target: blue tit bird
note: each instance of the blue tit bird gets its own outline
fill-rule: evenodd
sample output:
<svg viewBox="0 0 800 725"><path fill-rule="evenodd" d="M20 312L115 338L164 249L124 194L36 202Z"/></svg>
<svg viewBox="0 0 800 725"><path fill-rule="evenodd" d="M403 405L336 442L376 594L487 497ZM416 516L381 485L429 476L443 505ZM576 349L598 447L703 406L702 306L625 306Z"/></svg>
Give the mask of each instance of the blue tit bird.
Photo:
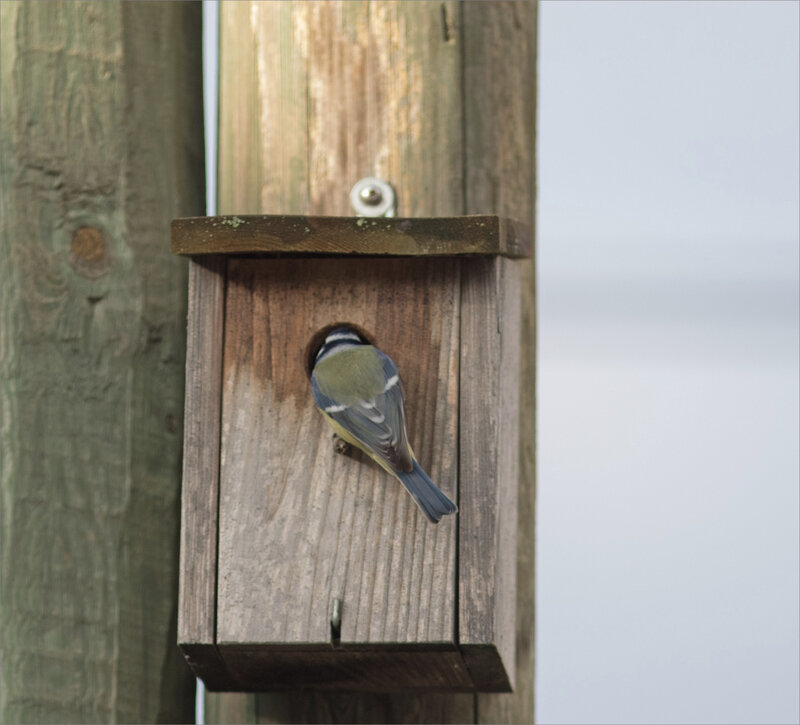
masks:
<svg viewBox="0 0 800 725"><path fill-rule="evenodd" d="M312 391L315 403L339 437L362 450L401 482L430 521L437 524L443 516L457 511L457 507L431 480L419 465L408 442L402 386L397 368L390 358L367 341L353 327L341 326L330 331L317 354L311 372Z"/></svg>

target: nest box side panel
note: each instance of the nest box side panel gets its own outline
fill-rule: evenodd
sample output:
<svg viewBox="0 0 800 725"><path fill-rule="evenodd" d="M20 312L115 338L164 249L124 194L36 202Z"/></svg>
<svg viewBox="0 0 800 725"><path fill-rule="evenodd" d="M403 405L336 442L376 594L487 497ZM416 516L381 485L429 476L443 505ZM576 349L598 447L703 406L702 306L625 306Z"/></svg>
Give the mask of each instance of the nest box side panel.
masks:
<svg viewBox="0 0 800 725"><path fill-rule="evenodd" d="M458 262L451 259L377 259L373 258L295 259L229 258L223 374L220 492L220 525L217 642L234 646L264 643L304 647L331 643L330 620L333 598L342 600L341 645L354 647L403 643L441 643L455 650L455 583L456 519L448 515L436 527L427 521L400 484L360 452L347 456L335 453L332 432L314 405L304 362L311 337L326 325L344 320L362 327L397 364L404 385L410 441L423 467L448 496L457 501L458 307L460 276Z"/></svg>
<svg viewBox="0 0 800 725"><path fill-rule="evenodd" d="M230 687L231 681L214 643L215 613L219 448L225 268L225 257L212 255L203 259L190 261L187 326L187 354L185 396L179 595L178 638L182 650L196 672L212 687L219 689Z"/></svg>
<svg viewBox="0 0 800 725"><path fill-rule="evenodd" d="M515 261L498 257L471 260L462 266L460 432L460 457L459 640L466 664L479 691L508 691L513 688L515 668L516 552L519 437L520 305L520 267Z"/></svg>

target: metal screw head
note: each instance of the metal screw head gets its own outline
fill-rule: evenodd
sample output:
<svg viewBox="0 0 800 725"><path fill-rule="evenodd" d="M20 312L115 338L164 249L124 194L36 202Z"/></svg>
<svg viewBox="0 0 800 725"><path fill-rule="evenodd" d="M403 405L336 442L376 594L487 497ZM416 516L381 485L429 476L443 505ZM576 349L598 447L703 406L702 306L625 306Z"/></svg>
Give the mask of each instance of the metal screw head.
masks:
<svg viewBox="0 0 800 725"><path fill-rule="evenodd" d="M395 217L395 194L391 185L384 181L373 177L365 177L358 181L351 190L350 195L351 205L357 215L367 217Z"/></svg>
<svg viewBox="0 0 800 725"><path fill-rule="evenodd" d="M367 205L374 206L380 203L383 197L380 189L373 185L367 185L362 188L359 193L359 198Z"/></svg>

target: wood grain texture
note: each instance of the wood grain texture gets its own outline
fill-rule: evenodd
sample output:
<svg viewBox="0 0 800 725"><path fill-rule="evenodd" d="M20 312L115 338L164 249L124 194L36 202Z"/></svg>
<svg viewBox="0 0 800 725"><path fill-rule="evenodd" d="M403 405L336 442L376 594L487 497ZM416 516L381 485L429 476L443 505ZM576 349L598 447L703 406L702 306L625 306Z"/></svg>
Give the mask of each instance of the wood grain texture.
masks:
<svg viewBox="0 0 800 725"><path fill-rule="evenodd" d="M236 215L231 216L178 219L172 222L172 252L189 255L248 253L275 254L295 254L425 256L501 255L516 258L529 256L531 245L530 227L522 223L490 215L432 218L388 218L320 217L296 215Z"/></svg>
<svg viewBox="0 0 800 725"><path fill-rule="evenodd" d="M209 255L190 262L189 270L187 332L187 357L185 385L184 439L179 592L178 643L193 668L209 687L219 689L232 688L233 682L215 645L217 568L218 509L222 362L226 260L218 255Z"/></svg>
<svg viewBox="0 0 800 725"><path fill-rule="evenodd" d="M336 693L307 690L300 694L277 693L263 694L256 696L239 696L239 702L231 702L232 698L223 701L224 712L216 711L221 717L208 722L309 723L471 723L475 710L475 699L473 695L455 694L390 694L358 693L346 691Z"/></svg>
<svg viewBox="0 0 800 725"><path fill-rule="evenodd" d="M459 488L461 493L459 540L459 641L467 665L478 690L503 691L510 689L514 682L516 551L516 529L508 523L516 521L517 499L517 447L519 408L518 390L520 309L519 266L509 259L473 260L463 266L461 299L460 396L459 424L460 446Z"/></svg>
<svg viewBox="0 0 800 725"><path fill-rule="evenodd" d="M425 647L413 647L392 644L381 647L348 646L333 648L329 645L278 648L272 647L268 650L259 645L221 645L220 650L229 668L237 677L237 689L253 692L269 692L313 690L319 692L347 691L384 694L401 692L407 696L417 693L444 692L472 692L472 684L461 653L453 647L449 649Z"/></svg>
<svg viewBox="0 0 800 725"><path fill-rule="evenodd" d="M203 142L200 38L201 10L198 4L3 2L0 6L2 101L0 190L2 194L0 404L2 408L2 490L0 625L2 631L1 716L2 722L192 722L194 683L176 645L179 497L183 389L186 263L170 254L166 242L172 217L203 213Z"/></svg>
<svg viewBox="0 0 800 725"><path fill-rule="evenodd" d="M190 263L189 271L187 331L187 360L185 382L184 440L182 504L183 527L181 533L178 634L180 643L208 643L214 641L215 619L217 524L222 358L224 309L225 258L212 256Z"/></svg>
<svg viewBox="0 0 800 725"><path fill-rule="evenodd" d="M465 145L464 214L492 212L534 225L536 188L535 179L535 139L537 2L520 2L463 3L464 111ZM484 723L532 723L534 716L534 641L535 605L534 587L535 497L535 278L534 257L530 260L520 260L521 318L520 423L517 557L516 652L515 692L511 694L482 694L477 697L476 721Z"/></svg>
<svg viewBox="0 0 800 725"><path fill-rule="evenodd" d="M258 700L257 695L247 695L237 692L209 692L207 689L204 702L205 718L205 723L212 725L219 723L255 723L259 721L256 711ZM282 698L283 694L279 694L275 697Z"/></svg>
<svg viewBox="0 0 800 725"><path fill-rule="evenodd" d="M221 15L221 50L219 207L222 213L350 214L348 191L357 178L372 174L389 180L399 193L398 213L407 216L450 216L468 213L495 213L533 223L534 207L535 3L352 2L348 3L239 3L223 4ZM210 697L208 709L227 721L292 722L533 722L533 351L535 326L532 261L521 261L523 354L520 384L521 407L516 684L515 695L388 695L311 693L226 697L221 707Z"/></svg>
<svg viewBox="0 0 800 725"><path fill-rule="evenodd" d="M219 210L230 214L284 213L330 215L350 215L349 192L354 183L367 175L390 180L396 191L400 216L453 215L462 213L461 55L458 40L458 4L454 2L256 2L224 4L221 10Z"/></svg>
<svg viewBox="0 0 800 725"><path fill-rule="evenodd" d="M429 524L399 483L363 456L355 460L335 454L331 431L314 406L305 369L308 342L319 329L341 320L361 326L398 365L405 388L410 440L422 465L445 492L455 499L457 466L458 295L459 269L456 260L272 260L245 258L229 260L223 388L218 614L217 637L218 644L329 645L332 599L343 600L341 646L399 643L442 643L455 649L455 518L447 516L437 527ZM238 661L229 663L235 675Z"/></svg>

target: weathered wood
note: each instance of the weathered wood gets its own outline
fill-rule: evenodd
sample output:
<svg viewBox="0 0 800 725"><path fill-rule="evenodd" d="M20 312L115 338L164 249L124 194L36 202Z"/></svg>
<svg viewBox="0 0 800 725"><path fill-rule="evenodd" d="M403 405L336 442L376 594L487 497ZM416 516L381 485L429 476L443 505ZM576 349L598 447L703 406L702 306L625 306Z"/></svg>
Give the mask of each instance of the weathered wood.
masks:
<svg viewBox="0 0 800 725"><path fill-rule="evenodd" d="M399 213L408 217L495 213L533 223L534 191L535 3L350 2L330 3L229 3L222 6L219 208L224 213L350 214L348 191L355 181L369 174L387 179L398 189ZM532 262L521 261L523 355L520 381L521 431L517 584L516 692L512 695L436 696L322 694L241 696L248 702L237 711L261 722L461 722L466 721L533 722L533 361L534 327ZM236 722L236 699L228 696L224 708L209 708Z"/></svg>
<svg viewBox="0 0 800 725"><path fill-rule="evenodd" d="M210 692L206 690L204 706L205 723L212 725L219 723L254 723L259 721L255 709L258 701L255 695L246 695L236 692Z"/></svg>
<svg viewBox="0 0 800 725"><path fill-rule="evenodd" d="M450 497L456 499L459 263L455 260L396 259L363 261L358 259L282 260L238 258L229 261L224 354L217 642L234 676L249 677L241 665L255 660L227 656L254 642L315 649L314 645L331 646L330 618L333 598L342 600L341 647L362 652L361 661L379 662L377 652L368 661L364 652L389 644L441 643L442 658L453 662L448 682L465 690L472 686L462 665L443 650L455 651L455 582L456 520L447 516L437 527L429 524L400 484L362 456L355 460L335 454L331 431L313 404L306 368L309 342L318 331L340 320L360 326L397 364L404 384L410 441L424 469ZM402 681L382 666L384 677L373 683L375 689L444 688L433 659L425 679L424 660L407 647L409 660L419 663ZM300 682L315 682L314 663L333 680L332 665L319 656L309 659L306 673L301 678L298 658L294 668ZM357 686L345 657L339 681ZM274 677L255 690L283 687L281 679ZM264 653L264 670L277 671L269 662L281 655Z"/></svg>
<svg viewBox="0 0 800 725"><path fill-rule="evenodd" d="M265 213L335 215L350 215L349 190L361 177L375 176L389 180L397 192L399 216L434 216L463 214L462 103L460 81L459 5L454 2L358 2L311 2L227 3L221 7L219 208L222 213L249 214Z"/></svg>
<svg viewBox="0 0 800 725"><path fill-rule="evenodd" d="M463 4L464 111L465 145L464 214L492 212L534 225L535 193L535 136L537 3L520 1L516 2L468 2ZM522 324L519 399L520 418L517 558L516 651L515 693L511 694L482 694L477 697L476 721L487 723L529 723L534 719L534 657L535 423L535 271L532 259L519 261Z"/></svg>
<svg viewBox="0 0 800 725"><path fill-rule="evenodd" d="M519 266L509 259L305 259L231 258L226 279L224 258L211 255L191 268L182 558L180 641L185 652L211 689L279 690L303 687L373 690L505 691L513 684L514 654L515 527L517 463L519 340ZM416 450L437 450L453 489L457 464L465 490L459 522L459 633L455 639L454 524L444 558L442 542L421 536L426 527L408 533L395 517L375 516L372 509L386 504L349 501L366 485L371 492L385 478L415 513L402 488L376 466L366 467L360 456L340 470L329 430L312 405L307 376L314 349L335 321L351 321L385 349L398 349L413 373L411 391L422 390L419 380L427 381L422 394L408 397L424 411L433 410L429 439L417 440ZM334 597L343 601L345 612L339 649L331 650L330 613ZM219 521L217 515L217 461L222 457ZM220 533L218 597L215 601L217 529ZM225 330L223 335L223 286L228 284ZM225 411L220 445L220 409Z"/></svg>
<svg viewBox="0 0 800 725"><path fill-rule="evenodd" d="M461 653L452 646L449 650L413 647L393 644L379 648L352 646L332 648L329 644L313 647L290 647L266 651L262 645L220 645L220 650L230 670L237 678L237 689L252 692L269 692L314 690L320 692L348 691L382 693L396 693L400 690L408 696L416 692L472 692L472 685Z"/></svg>
<svg viewBox="0 0 800 725"><path fill-rule="evenodd" d="M0 611L2 638L0 697L3 722L192 722L194 683L175 643L186 265L165 247L172 217L202 213L204 190L200 37L201 9L197 3L0 3L2 102L0 141L2 212L0 283L3 294L0 366L2 417L2 497Z"/></svg>
<svg viewBox="0 0 800 725"><path fill-rule="evenodd" d="M459 524L459 641L467 666L479 690L506 691L514 682L516 531L508 522L516 522L518 465L517 461L519 404L518 400L520 300L518 263L498 258L473 261L463 266L462 285L459 431L460 439L459 489L461 497Z"/></svg>
<svg viewBox="0 0 800 725"><path fill-rule="evenodd" d="M416 256L459 255L500 255L515 258L530 256L531 242L530 228L525 224L491 215L445 218L379 218L235 215L230 216L177 219L172 222L172 252L179 254L192 255L246 253L279 254L327 254Z"/></svg>
<svg viewBox="0 0 800 725"><path fill-rule="evenodd" d="M218 255L209 255L190 262L187 327L187 358L185 382L184 440L179 591L178 640L185 655L207 686L216 689L232 688L232 680L215 645L216 619L219 466L222 363L226 260Z"/></svg>
<svg viewBox="0 0 800 725"><path fill-rule="evenodd" d="M220 716L214 722L305 723L470 723L475 711L474 695L427 693L423 695L357 693L345 691L335 693L309 690L299 694L278 693L253 696L239 696L238 703L227 695L219 708L214 702L214 714Z"/></svg>

